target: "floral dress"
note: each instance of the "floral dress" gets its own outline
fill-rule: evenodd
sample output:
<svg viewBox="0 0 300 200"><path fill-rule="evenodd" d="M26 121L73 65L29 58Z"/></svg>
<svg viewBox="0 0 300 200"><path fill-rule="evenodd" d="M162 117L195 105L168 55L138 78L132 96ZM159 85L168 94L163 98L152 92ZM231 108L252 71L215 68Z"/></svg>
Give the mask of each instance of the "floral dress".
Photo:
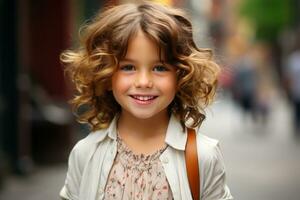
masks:
<svg viewBox="0 0 300 200"><path fill-rule="evenodd" d="M145 156L144 154L135 155L126 145L119 136L117 139L118 145L118 152L111 170L108 179L105 190L105 200L117 199L128 200L169 200L173 199L171 190L165 175L163 167L159 159L159 157L163 151L167 148L167 145L153 154Z"/></svg>

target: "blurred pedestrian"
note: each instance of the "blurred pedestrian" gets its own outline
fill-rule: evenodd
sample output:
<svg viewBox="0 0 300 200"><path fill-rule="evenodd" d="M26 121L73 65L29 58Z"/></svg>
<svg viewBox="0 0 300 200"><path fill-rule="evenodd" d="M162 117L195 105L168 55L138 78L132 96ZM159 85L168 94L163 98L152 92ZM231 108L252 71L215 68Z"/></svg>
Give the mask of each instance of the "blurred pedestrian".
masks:
<svg viewBox="0 0 300 200"><path fill-rule="evenodd" d="M277 78L274 69L276 68L273 66L272 57L270 52L270 48L267 44L256 43L252 49L253 60L255 61L256 87L255 104L255 115L256 121L263 125L267 124L269 118L270 112L275 101L274 100L279 98L275 98L276 94L276 89L277 87L276 82Z"/></svg>
<svg viewBox="0 0 300 200"><path fill-rule="evenodd" d="M234 71L232 89L234 99L241 108L244 114L246 115L250 114L251 118L255 118L256 105L257 83L257 76L255 66L256 68L256 64L253 59L251 55L248 51L241 55L234 65Z"/></svg>
<svg viewBox="0 0 300 200"><path fill-rule="evenodd" d="M200 125L204 118L203 110L213 99L215 93L219 68L212 58L211 51L199 48L195 45L192 34L192 25L181 10L168 7L146 1L138 4L125 4L113 7L100 13L84 30L84 36L82 45L79 49L62 53L62 60L77 88L77 96L72 100L75 111L83 105L87 105L90 109L83 113L78 114L79 121L90 124L93 132L76 144L69 157L69 166L65 184L60 194L62 198L75 200L118 199L192 199L192 195L189 185L185 159L185 151L187 139L187 126L193 129ZM192 162L200 165L192 170L201 174L200 184L196 189L200 190L200 200L233 199L226 184L225 169L221 152L217 141L197 132L195 140L200 156Z"/></svg>
<svg viewBox="0 0 300 200"><path fill-rule="evenodd" d="M295 133L299 136L300 136L300 46L298 43L297 49L290 54L287 58L287 64L285 72L285 77L287 85L289 99L290 99L292 106L293 113L294 117L293 117Z"/></svg>

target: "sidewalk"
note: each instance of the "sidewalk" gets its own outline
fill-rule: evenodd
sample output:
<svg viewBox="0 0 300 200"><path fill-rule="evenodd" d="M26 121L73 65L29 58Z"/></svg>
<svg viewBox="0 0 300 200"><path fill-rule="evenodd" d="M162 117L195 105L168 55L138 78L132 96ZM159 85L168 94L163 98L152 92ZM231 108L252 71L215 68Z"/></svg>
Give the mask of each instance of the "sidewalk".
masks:
<svg viewBox="0 0 300 200"><path fill-rule="evenodd" d="M225 100L218 102L213 106L212 111L207 113L207 123L203 125L202 130L203 133L219 140L222 148L226 166L228 184L235 199L240 200L299 200L300 182L300 141L295 138L291 128L291 116L290 109L285 101L281 100L280 97L275 97L273 108L266 123L253 123L250 118L243 120L242 114L232 102Z"/></svg>
<svg viewBox="0 0 300 200"><path fill-rule="evenodd" d="M59 200L59 191L62 186L63 185L66 171L66 165L57 165L55 166L47 167L43 167L37 168L33 174L27 177L12 176L8 177L5 181L4 187L2 191L0 191L0 200Z"/></svg>

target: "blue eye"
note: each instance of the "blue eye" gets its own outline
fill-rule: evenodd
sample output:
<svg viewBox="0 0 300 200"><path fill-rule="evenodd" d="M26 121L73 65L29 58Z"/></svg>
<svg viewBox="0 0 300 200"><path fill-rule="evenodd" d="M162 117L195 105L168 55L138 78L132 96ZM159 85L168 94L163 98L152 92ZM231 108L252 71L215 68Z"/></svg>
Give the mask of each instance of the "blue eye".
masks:
<svg viewBox="0 0 300 200"><path fill-rule="evenodd" d="M120 67L120 70L125 71L131 71L135 70L135 67L132 65L124 65Z"/></svg>
<svg viewBox="0 0 300 200"><path fill-rule="evenodd" d="M168 71L170 70L166 67L162 65L158 65L154 67L153 70L154 71L161 72Z"/></svg>

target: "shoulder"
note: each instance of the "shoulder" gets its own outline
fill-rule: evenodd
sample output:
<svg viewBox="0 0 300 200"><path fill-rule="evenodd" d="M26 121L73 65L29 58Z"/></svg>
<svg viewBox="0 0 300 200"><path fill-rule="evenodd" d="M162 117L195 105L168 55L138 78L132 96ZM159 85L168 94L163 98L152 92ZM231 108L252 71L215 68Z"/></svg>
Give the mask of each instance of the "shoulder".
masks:
<svg viewBox="0 0 300 200"><path fill-rule="evenodd" d="M96 145L97 141L99 138L100 137L102 138L104 133L102 132L105 132L101 130L99 131L91 132L84 138L78 141L73 148L74 151L87 151L91 146Z"/></svg>
<svg viewBox="0 0 300 200"><path fill-rule="evenodd" d="M223 163L223 158L222 153L220 147L219 141L215 139L209 137L200 133L197 133L197 146L198 154L200 161L201 165L203 165L203 167L211 167L211 165L219 165L222 169Z"/></svg>
<svg viewBox="0 0 300 200"><path fill-rule="evenodd" d="M78 164L80 164L80 165L86 162L86 161L89 157L95 150L97 146L97 144L103 140L105 136L105 131L103 130L99 130L101 131L97 131L89 133L86 137L78 141L73 148L70 154L69 159L71 159Z"/></svg>
<svg viewBox="0 0 300 200"><path fill-rule="evenodd" d="M219 146L219 141L215 139L209 137L198 132L197 135L197 148L198 146L199 150L202 150L208 153L209 154L215 153L214 152Z"/></svg>

